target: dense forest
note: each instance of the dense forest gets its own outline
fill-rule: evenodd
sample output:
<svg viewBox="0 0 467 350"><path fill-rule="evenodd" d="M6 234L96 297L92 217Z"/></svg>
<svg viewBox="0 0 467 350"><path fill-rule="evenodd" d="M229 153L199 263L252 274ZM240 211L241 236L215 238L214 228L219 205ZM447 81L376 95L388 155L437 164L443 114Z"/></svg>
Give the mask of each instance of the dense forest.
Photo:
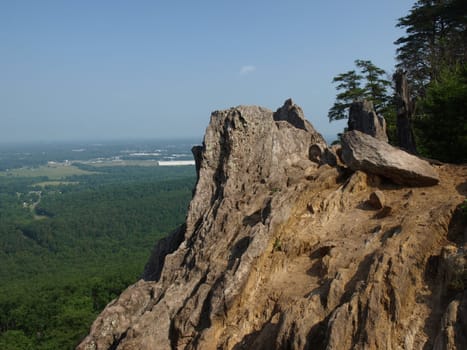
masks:
<svg viewBox="0 0 467 350"><path fill-rule="evenodd" d="M88 175L74 175L64 178L62 182L47 182L48 178L0 176L0 349L72 349L85 334L98 313L127 286L137 281L155 242L183 222L195 180L194 167L131 167L123 166L94 168L89 165L78 165L83 170L93 172Z"/></svg>
<svg viewBox="0 0 467 350"><path fill-rule="evenodd" d="M386 118L388 135L390 142L412 153L416 153L426 157L454 163L467 163L467 2L463 0L417 0L406 16L401 17L395 25L405 30L405 35L395 40L397 63L392 76L368 60L355 60L356 69L339 74L332 79L338 91L335 102L327 114L330 121L347 118L350 105L357 100L366 99L372 101L377 112Z"/></svg>

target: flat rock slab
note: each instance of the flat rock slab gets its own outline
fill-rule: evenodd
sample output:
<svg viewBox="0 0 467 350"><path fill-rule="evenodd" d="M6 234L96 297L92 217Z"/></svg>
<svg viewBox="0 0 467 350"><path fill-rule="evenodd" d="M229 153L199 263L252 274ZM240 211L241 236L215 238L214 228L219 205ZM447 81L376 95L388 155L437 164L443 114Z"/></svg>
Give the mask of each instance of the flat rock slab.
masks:
<svg viewBox="0 0 467 350"><path fill-rule="evenodd" d="M427 162L413 155L394 147L383 141L378 140L357 130L353 130L345 133L342 137L342 159L345 164L353 170L360 170L365 172L382 176L388 178L398 184L412 186L427 186L436 185L439 181L439 177L437 171Z"/></svg>

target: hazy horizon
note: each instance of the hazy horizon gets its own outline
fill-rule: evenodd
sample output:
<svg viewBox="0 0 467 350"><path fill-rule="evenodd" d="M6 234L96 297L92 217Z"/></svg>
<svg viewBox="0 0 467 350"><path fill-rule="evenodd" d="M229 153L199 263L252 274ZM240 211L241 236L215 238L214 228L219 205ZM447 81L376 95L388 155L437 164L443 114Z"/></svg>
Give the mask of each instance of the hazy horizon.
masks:
<svg viewBox="0 0 467 350"><path fill-rule="evenodd" d="M68 2L45 0L43 1L0 2L0 142L38 142L92 139L179 138L202 138L212 111L239 105L260 105L275 111L289 97L302 107L307 118L323 136L335 135L343 129L345 122L328 123L327 113L337 94L331 80L335 75L354 68L354 59L368 59L390 73L394 65L395 47L392 43L404 33L395 27L398 18L407 14L413 3L407 0L383 1L358 0L350 3L333 0L317 3L301 0L291 2L267 1L224 3L213 1L170 3L143 1L130 3L122 1L92 1Z"/></svg>
<svg viewBox="0 0 467 350"><path fill-rule="evenodd" d="M150 142L178 142L195 141L202 142L204 136L170 137L165 137L131 137L109 138L101 138L97 137L93 138L77 138L55 139L22 140L21 141L9 140L11 141L0 140L0 145L35 145L39 144L48 145L56 144L71 145L84 144L91 145L108 144L117 143L115 144Z"/></svg>

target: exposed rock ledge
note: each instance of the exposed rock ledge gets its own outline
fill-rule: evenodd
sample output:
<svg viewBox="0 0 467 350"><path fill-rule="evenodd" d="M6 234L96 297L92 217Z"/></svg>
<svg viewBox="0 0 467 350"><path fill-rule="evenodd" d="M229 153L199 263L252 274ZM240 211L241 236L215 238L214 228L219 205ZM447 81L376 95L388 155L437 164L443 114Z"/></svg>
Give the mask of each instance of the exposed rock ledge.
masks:
<svg viewBox="0 0 467 350"><path fill-rule="evenodd" d="M446 165L439 168L439 185L425 188L404 188L359 171L352 172L342 167L316 164L309 160L311 149L326 150L324 140L305 119L299 107L289 101L275 113L260 107L239 107L213 113L205 137L203 147L194 149L199 177L185 225L156 245L142 279L125 291L103 311L78 349L373 349L466 349L467 295L463 287L465 228L456 209L467 193L467 167ZM376 190L384 194L384 216L368 205L369 194Z"/></svg>

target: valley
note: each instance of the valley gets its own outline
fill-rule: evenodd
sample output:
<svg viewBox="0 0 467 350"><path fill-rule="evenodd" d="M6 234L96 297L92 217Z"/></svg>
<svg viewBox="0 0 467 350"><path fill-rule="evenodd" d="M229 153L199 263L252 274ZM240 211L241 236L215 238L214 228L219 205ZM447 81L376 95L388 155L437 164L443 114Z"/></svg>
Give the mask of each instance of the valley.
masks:
<svg viewBox="0 0 467 350"><path fill-rule="evenodd" d="M195 180L195 166L157 166L152 157L167 161L177 158L189 159L191 143L187 141L164 145L158 144L142 146L127 144L102 145L87 152L83 151L76 152L76 146L54 145L19 148L21 152L16 152L10 147L0 147L0 238L0 349L72 349L87 332L92 321L100 311L128 285L134 283L140 276L154 243L183 222ZM141 159L125 159L124 163L111 161L120 155L124 158L136 157ZM157 147L162 149L158 156L146 151ZM135 152L121 152L133 147Z"/></svg>

